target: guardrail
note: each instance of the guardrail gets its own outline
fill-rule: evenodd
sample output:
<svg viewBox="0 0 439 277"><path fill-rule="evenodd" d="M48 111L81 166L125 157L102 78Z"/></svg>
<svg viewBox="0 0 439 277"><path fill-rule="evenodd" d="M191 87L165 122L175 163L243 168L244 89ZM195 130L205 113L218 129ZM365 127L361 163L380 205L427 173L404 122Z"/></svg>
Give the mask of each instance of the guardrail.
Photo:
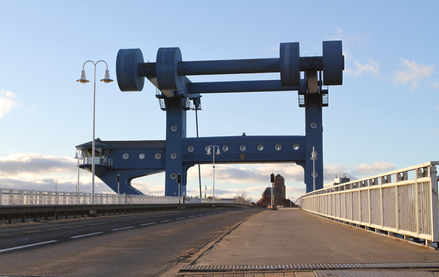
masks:
<svg viewBox="0 0 439 277"><path fill-rule="evenodd" d="M0 205L60 205L91 204L91 193L79 192L80 193L72 192L46 191L36 190L10 189L4 189L0 188ZM94 198L95 204L167 204L190 203L212 203L213 199L203 199L191 197L181 197L179 202L179 197L169 196L136 195L95 193L95 197ZM216 199L215 202L221 202L221 200Z"/></svg>
<svg viewBox="0 0 439 277"><path fill-rule="evenodd" d="M405 239L424 243L430 246L439 241L438 194L438 180L436 166L439 162L426 163L358 180L315 191L302 196L296 202L303 210L332 219L390 235L397 234Z"/></svg>
<svg viewBox="0 0 439 277"><path fill-rule="evenodd" d="M107 204L87 205L34 205L0 206L0 220L6 220L9 224L15 219L19 219L24 222L28 219L32 219L35 221L42 219L48 220L50 218L58 219L65 218L90 216L135 213L153 212L166 211L209 208L226 207L253 207L248 205L228 203L219 203L205 204L201 203L197 204L189 204L127 204L111 205Z"/></svg>

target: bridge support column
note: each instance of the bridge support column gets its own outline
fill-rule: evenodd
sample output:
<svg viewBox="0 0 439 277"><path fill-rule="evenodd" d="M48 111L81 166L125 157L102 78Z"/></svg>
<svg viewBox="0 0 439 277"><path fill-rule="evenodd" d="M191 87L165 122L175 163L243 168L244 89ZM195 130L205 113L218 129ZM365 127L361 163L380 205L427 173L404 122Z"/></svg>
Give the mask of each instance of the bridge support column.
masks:
<svg viewBox="0 0 439 277"><path fill-rule="evenodd" d="M304 175L305 175L306 193L313 191L313 174L316 174L315 179L315 190L323 188L323 176L324 178L323 169L323 137L322 114L321 94L318 93L306 95L305 116L306 132L305 141L306 147ZM311 160L313 149L317 152L317 155L315 161ZM313 169L315 166L315 173L313 173Z"/></svg>
<svg viewBox="0 0 439 277"><path fill-rule="evenodd" d="M182 161L182 142L183 138L186 138L186 110L183 108L181 103L182 99L176 98L165 98L166 104L167 121L166 124L166 135L165 168L165 196L178 196L179 190L177 179L178 174L181 174L181 179L180 196L186 195L186 169L184 169Z"/></svg>

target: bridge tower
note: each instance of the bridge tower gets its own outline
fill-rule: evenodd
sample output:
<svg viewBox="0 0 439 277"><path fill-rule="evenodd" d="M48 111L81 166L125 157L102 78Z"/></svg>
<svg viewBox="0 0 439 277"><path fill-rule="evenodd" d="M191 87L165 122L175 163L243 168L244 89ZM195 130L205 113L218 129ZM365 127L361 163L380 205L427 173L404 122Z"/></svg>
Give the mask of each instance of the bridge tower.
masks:
<svg viewBox="0 0 439 277"><path fill-rule="evenodd" d="M126 146L119 142L100 142L106 150L106 158L112 160L111 167L107 164L103 170L98 171L102 180L113 189L115 188L115 176L119 173L122 184L128 189L133 178L164 171L166 175L165 196L176 196L179 190L183 196L186 192L187 169L196 164L212 163L212 157L206 154L208 146L217 145L222 154L216 158L216 163L247 163L294 162L303 167L307 193L312 191L314 182L316 190L323 187L323 170L322 107L328 106L328 86L341 85L344 66L341 41L323 41L323 56L307 57L299 57L299 43L280 43L280 58L197 61L183 61L180 49L176 47L158 49L156 63L145 63L140 49L122 49L118 52L116 64L117 81L121 91L142 91L146 77L157 89L162 110L166 110L166 141L152 142L144 141L133 148L134 142ZM298 91L299 106L305 108L305 136L236 136L188 138L186 134L186 112L191 109L200 109L201 95L215 93L261 92L262 91ZM246 73L255 74L274 72L280 73L280 79L274 80L215 82L193 82L187 77L194 75L235 74ZM76 147L87 152L87 143ZM181 175L181 188L176 180L179 174ZM81 166L87 168L87 163Z"/></svg>

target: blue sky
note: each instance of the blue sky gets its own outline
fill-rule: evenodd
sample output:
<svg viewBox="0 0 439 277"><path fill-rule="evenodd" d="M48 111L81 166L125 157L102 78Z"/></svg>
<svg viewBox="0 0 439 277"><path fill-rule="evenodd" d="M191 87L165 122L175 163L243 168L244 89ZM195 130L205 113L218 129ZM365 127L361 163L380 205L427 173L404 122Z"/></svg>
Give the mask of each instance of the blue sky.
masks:
<svg viewBox="0 0 439 277"><path fill-rule="evenodd" d="M344 85L329 88L329 107L323 109L325 182L331 182L335 175L345 173L354 179L439 159L439 76L438 1L281 1L0 1L0 188L55 189L55 181L61 191L74 191L77 180L75 146L92 139L92 84L83 85L76 82L85 61L102 59L108 62L111 78L116 79L115 64L117 50L127 48L141 48L145 60L154 61L159 47L180 47L184 60L274 58L279 56L279 44L283 42L299 42L301 56L321 56L322 40L342 40L345 59ZM200 136L249 135L304 135L304 109L298 107L297 92L274 93L215 94L203 96L199 122ZM99 82L97 86L96 119L96 136L104 140L160 140L165 138L165 113L160 110L153 86L147 82L141 93L121 93L116 82L105 84ZM242 165L217 165L216 170L216 195L231 196L244 193L256 201L269 183L269 174L273 172L285 176L288 196L297 197L305 191L302 169L294 164L270 164ZM145 194L164 194L164 174L136 179L133 184ZM198 195L197 168L189 170L188 195ZM80 174L80 191L90 191L91 174L82 170ZM203 186L211 187L211 166L202 166ZM188 115L188 136L195 136L194 113ZM98 78L103 77L105 67L99 63L97 70ZM96 191L109 192L105 185L98 182ZM85 67L88 78L92 77L93 69L90 64ZM265 79L277 76L260 76Z"/></svg>

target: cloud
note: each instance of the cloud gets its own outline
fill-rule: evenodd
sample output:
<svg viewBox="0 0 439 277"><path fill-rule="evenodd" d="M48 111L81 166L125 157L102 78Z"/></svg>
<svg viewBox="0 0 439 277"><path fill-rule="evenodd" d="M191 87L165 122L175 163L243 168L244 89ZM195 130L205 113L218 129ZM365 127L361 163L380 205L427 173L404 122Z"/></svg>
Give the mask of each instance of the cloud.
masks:
<svg viewBox="0 0 439 277"><path fill-rule="evenodd" d="M351 74L356 77L365 73L370 73L375 76L379 78L380 68L379 63L374 60L369 58L367 62L363 64L359 60L355 59L351 53L351 47L357 45L364 45L368 43L368 37L364 35L358 35L360 34L354 35L347 34L340 28L336 28L334 35L329 38L331 40L343 40L343 54L346 61L354 61L355 67L353 68L347 68L343 71L347 74Z"/></svg>
<svg viewBox="0 0 439 277"><path fill-rule="evenodd" d="M336 176L341 176L345 174L349 178L351 178L351 180L355 179L355 178L348 170L347 166L338 164L337 165L325 164L324 167L324 182L325 184L329 183L333 183L334 178L336 178Z"/></svg>
<svg viewBox="0 0 439 277"><path fill-rule="evenodd" d="M358 60L355 60L355 63L356 69L353 69L353 74L354 76L358 76L365 72L369 72L370 73L377 77L379 76L379 64L375 61L369 58L368 63L364 64L365 65L361 64Z"/></svg>
<svg viewBox="0 0 439 277"><path fill-rule="evenodd" d="M430 77L434 69L433 65L428 66L426 65L421 65L414 61L410 61L405 59L401 59L400 66L401 64L402 69L395 72L394 83L398 85L404 85L408 83L411 84L410 90L414 90L418 86L421 79Z"/></svg>
<svg viewBox="0 0 439 277"><path fill-rule="evenodd" d="M215 169L215 179L221 181L226 181L232 183L269 183L271 173L280 174L287 180L298 182L303 182L303 168L295 164L266 164L245 166L241 166L222 164L216 164ZM212 178L213 171L208 169L210 166L202 166L203 178ZM194 179L198 178L198 170L193 170L188 172L188 179Z"/></svg>
<svg viewBox="0 0 439 277"><path fill-rule="evenodd" d="M8 156L0 158L0 175L4 177L17 176L17 174L25 174L30 175L46 173L46 174L61 173L71 173L76 172L77 168L76 162L73 158L69 157L63 157L47 155L33 154L12 154Z"/></svg>
<svg viewBox="0 0 439 277"><path fill-rule="evenodd" d="M369 176L377 175L377 174L395 169L395 167L392 163L384 162L376 162L371 165L365 164L361 164L357 166L355 166L353 171L357 174L364 177Z"/></svg>
<svg viewBox="0 0 439 277"><path fill-rule="evenodd" d="M14 100L16 97L17 96L13 93L7 90L0 90L0 119L6 114L13 108L18 105L18 102Z"/></svg>
<svg viewBox="0 0 439 277"><path fill-rule="evenodd" d="M343 48L347 50L349 46L356 45L363 45L367 43L368 39L368 37L364 35L358 34L354 35L348 34L343 30L341 28L337 27L335 30L334 34L327 39L330 40L342 40L343 42Z"/></svg>

